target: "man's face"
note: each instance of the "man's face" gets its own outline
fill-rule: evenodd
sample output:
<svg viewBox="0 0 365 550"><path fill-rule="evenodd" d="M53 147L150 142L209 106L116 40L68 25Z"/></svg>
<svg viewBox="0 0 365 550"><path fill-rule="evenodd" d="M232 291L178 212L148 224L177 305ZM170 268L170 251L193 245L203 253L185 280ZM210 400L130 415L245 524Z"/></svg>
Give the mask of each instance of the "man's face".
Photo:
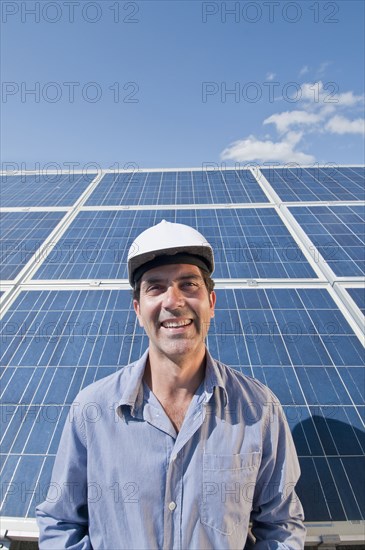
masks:
<svg viewBox="0 0 365 550"><path fill-rule="evenodd" d="M214 309L216 298L214 291L209 295L200 271L197 266L185 264L173 264L154 268L146 272L142 277L140 289L140 301L133 300L134 307L140 324L145 330L150 340L150 350L158 355L168 357L177 362L182 358L186 359L190 357L197 360L205 351L205 340L211 319L214 315Z"/></svg>

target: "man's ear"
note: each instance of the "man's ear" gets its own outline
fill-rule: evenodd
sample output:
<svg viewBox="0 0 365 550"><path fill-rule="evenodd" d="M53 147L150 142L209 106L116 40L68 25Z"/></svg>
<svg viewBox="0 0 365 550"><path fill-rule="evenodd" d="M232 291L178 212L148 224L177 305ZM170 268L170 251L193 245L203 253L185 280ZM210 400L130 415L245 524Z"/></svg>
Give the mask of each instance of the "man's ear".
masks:
<svg viewBox="0 0 365 550"><path fill-rule="evenodd" d="M137 316L140 328L141 327L143 327L143 322L140 313L140 305L138 300L134 298L133 303L134 310Z"/></svg>
<svg viewBox="0 0 365 550"><path fill-rule="evenodd" d="M209 298L210 302L211 313L211 317L212 319L215 315L214 308L215 308L216 300L216 294L213 290L210 294Z"/></svg>

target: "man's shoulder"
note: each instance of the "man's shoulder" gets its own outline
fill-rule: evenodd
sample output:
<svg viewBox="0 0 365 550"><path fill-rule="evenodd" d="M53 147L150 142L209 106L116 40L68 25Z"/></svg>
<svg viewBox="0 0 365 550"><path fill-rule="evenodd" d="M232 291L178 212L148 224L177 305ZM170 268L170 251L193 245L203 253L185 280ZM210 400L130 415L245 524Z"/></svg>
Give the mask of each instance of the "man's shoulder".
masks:
<svg viewBox="0 0 365 550"><path fill-rule="evenodd" d="M115 372L107 376L101 378L93 382L82 389L77 396L77 400L81 402L96 402L101 403L101 401L113 402L118 401L121 397L121 392L126 385L132 374L132 370L136 367L136 361L125 366L121 367Z"/></svg>
<svg viewBox="0 0 365 550"><path fill-rule="evenodd" d="M226 365L219 361L215 360L215 363L221 374L223 382L228 393L232 392L237 398L241 394L246 400L249 396L252 399L258 400L266 403L269 402L278 403L279 401L273 392L264 384L257 379L244 374L237 369Z"/></svg>

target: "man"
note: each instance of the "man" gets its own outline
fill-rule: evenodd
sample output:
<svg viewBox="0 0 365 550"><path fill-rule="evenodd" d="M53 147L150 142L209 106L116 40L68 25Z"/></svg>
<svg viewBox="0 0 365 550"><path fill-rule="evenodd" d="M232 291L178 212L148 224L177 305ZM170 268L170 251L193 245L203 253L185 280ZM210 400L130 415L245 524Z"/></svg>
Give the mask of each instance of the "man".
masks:
<svg viewBox="0 0 365 550"><path fill-rule="evenodd" d="M139 235L129 251L128 262L129 279L134 293L133 305L139 322L149 337L149 348L138 361L91 385L79 394L64 430L55 464L52 481L47 499L37 510L41 549L175 549L244 549L251 520L256 549L299 549L304 547L305 532L302 509L294 490L299 474L299 467L291 435L277 399L265 386L215 361L205 348L205 339L214 310L216 298L210 276L214 268L213 251L201 234L187 226L164 221Z"/></svg>

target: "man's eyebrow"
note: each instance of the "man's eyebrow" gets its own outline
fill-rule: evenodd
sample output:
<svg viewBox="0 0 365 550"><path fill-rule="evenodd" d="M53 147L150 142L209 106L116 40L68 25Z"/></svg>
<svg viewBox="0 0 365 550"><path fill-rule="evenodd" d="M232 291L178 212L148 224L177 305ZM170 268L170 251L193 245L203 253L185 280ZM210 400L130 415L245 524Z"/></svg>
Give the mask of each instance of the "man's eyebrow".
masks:
<svg viewBox="0 0 365 550"><path fill-rule="evenodd" d="M148 284L160 282L164 279L161 277L155 276L157 277L150 277L143 280L141 284Z"/></svg>
<svg viewBox="0 0 365 550"><path fill-rule="evenodd" d="M179 277L177 277L177 280L192 279L202 279L201 275L199 275L195 273L190 273L192 274L185 274Z"/></svg>
<svg viewBox="0 0 365 550"><path fill-rule="evenodd" d="M162 282L166 280L167 280L167 278L162 276L152 276L147 278L142 281L142 284L150 284ZM184 274L180 276L175 279L177 281L192 279L195 280L203 280L202 276L195 273L190 273L192 274Z"/></svg>

